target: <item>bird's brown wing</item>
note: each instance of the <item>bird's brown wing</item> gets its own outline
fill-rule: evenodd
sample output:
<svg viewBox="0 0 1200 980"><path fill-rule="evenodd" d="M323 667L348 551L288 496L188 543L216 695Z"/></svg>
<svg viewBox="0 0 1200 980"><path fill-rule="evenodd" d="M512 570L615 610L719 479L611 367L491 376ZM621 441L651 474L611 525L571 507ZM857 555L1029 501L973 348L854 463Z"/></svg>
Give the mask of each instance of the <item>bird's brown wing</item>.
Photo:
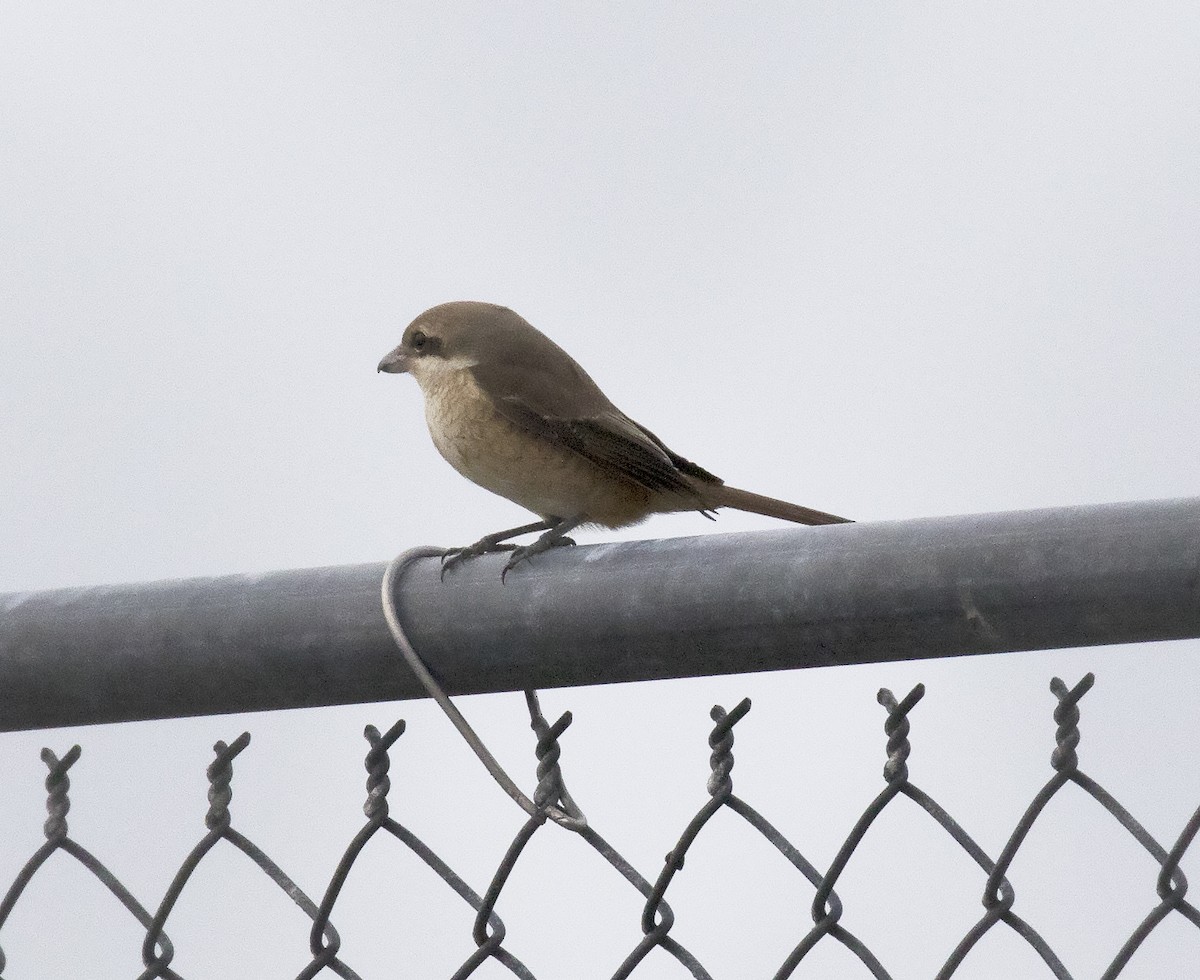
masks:
<svg viewBox="0 0 1200 980"><path fill-rule="evenodd" d="M654 491L701 497L694 481L720 483L716 477L668 449L662 441L619 411L576 362L568 358L541 367L496 359L469 369L482 390L489 396L502 416L529 433L564 446L612 473Z"/></svg>

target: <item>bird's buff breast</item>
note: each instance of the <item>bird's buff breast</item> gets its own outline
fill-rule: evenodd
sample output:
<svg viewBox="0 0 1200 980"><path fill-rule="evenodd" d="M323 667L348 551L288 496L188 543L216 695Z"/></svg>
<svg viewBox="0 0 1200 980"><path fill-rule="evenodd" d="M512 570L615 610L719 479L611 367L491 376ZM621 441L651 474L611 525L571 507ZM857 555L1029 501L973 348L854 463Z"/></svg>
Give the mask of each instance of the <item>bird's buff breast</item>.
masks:
<svg viewBox="0 0 1200 980"><path fill-rule="evenodd" d="M436 377L418 378L424 393L427 425L434 443L440 454L465 478L543 517L571 517L585 513L594 522L617 527L640 518L643 514L623 513L631 501L620 500L625 494L614 495L612 483L594 464L557 444L529 434L500 415L466 369L440 371Z"/></svg>

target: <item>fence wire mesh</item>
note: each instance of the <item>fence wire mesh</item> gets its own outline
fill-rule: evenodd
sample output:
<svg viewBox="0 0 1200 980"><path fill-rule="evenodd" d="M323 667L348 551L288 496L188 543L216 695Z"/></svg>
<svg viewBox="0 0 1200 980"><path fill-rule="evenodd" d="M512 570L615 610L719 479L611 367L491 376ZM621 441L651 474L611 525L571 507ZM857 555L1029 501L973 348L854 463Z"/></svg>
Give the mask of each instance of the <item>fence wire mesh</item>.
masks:
<svg viewBox="0 0 1200 980"><path fill-rule="evenodd" d="M308 917L307 962L297 979L334 975L352 980L359 977L334 925L339 896L369 840L381 834L390 836L424 863L474 914L469 953L452 977L468 978L490 961L522 980L535 977L517 951L540 937L510 938L497 908L509 880L532 838L546 831L576 833L642 898L628 952L615 951L612 964L595 974L620 978L650 976L645 964L651 951L660 950L698 980L713 976L696 955L671 934L676 918L666 898L692 847L717 812L728 809L761 836L814 888L809 924L796 930L793 947L772 975L780 980L794 975L807 956L821 943L839 943L875 978L894 976L866 942L842 924L843 904L836 891L869 828L898 797L907 797L978 866L984 878L981 915L947 955L936 979L954 977L986 934L1003 928L1028 945L1055 978L1073 977L1037 926L1017 912L1017 893L1006 874L1047 804L1069 783L1091 796L1152 858L1158 868L1155 886L1158 900L1128 936L1118 937L1103 980L1118 977L1152 933L1172 914L1200 929L1200 911L1186 899L1188 885L1179 863L1200 828L1199 807L1168 847L1156 840L1111 793L1079 768L1079 702L1095 681L1090 673L1073 687L1053 679L1055 744L1051 757L1052 774L1024 811L999 854L994 858L928 793L909 779L910 714L925 694L920 684L900 700L884 688L877 696L885 711L886 754L883 788L862 812L824 872L766 818L732 790L734 728L750 711L749 699L729 710L713 707L706 803L690 819L653 878L641 874L581 813L564 787L559 740L572 721L569 712L550 724L542 715L536 696L528 697L537 761L533 811L519 828L482 891L474 887L391 813L390 751L406 728L402 719L385 732L367 726L365 822L347 846L319 901L308 895L257 844L233 828L230 808L234 759L251 743L249 733L215 745L215 759L207 768L209 808L205 818L207 831L184 858L166 891L151 911L89 850L69 835L69 772L82 756L78 744L60 758L48 748L41 752L48 769L46 839L20 870L0 904L0 932L36 875L58 853L95 877L143 929L140 979L183 977L172 965L177 953L167 933L172 913L197 868L220 845L240 851ZM0 946L0 979L15 976ZM550 820L553 811L568 819Z"/></svg>

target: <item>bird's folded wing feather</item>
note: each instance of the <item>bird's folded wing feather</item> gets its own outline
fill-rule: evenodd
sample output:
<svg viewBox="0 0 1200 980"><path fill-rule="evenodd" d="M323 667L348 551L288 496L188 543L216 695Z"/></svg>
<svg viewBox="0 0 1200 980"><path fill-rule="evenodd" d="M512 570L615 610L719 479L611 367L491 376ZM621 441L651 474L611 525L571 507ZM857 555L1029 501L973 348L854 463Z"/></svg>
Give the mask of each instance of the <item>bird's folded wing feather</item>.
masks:
<svg viewBox="0 0 1200 980"><path fill-rule="evenodd" d="M614 474L644 486L651 491L700 496L695 481L719 484L718 478L668 449L658 438L620 412L576 363L570 361L571 377L557 377L550 371L530 371L528 364L519 366L502 362L471 367L473 376L504 418L533 435L558 443ZM561 372L568 370L561 365L554 366Z"/></svg>

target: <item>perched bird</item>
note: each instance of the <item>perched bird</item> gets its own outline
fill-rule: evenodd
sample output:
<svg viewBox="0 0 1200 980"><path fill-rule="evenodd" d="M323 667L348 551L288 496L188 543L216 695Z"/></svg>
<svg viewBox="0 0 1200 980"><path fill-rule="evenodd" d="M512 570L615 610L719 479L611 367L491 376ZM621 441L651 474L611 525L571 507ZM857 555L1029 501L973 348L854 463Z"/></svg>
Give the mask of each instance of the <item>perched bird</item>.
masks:
<svg viewBox="0 0 1200 980"><path fill-rule="evenodd" d="M442 571L462 560L498 549L512 551L501 578L519 563L558 544L573 543L564 535L582 525L616 528L636 523L653 514L694 510L710 517L717 508L727 507L808 525L849 523L845 518L728 486L710 472L671 451L657 436L622 413L573 358L511 309L490 303L464 301L441 304L423 312L405 329L401 342L378 365L379 372L412 374L423 392L427 425L437 450L463 477L536 513L543 520L488 535L470 546L448 551ZM545 532L525 547L503 543L512 537L537 531Z"/></svg>

